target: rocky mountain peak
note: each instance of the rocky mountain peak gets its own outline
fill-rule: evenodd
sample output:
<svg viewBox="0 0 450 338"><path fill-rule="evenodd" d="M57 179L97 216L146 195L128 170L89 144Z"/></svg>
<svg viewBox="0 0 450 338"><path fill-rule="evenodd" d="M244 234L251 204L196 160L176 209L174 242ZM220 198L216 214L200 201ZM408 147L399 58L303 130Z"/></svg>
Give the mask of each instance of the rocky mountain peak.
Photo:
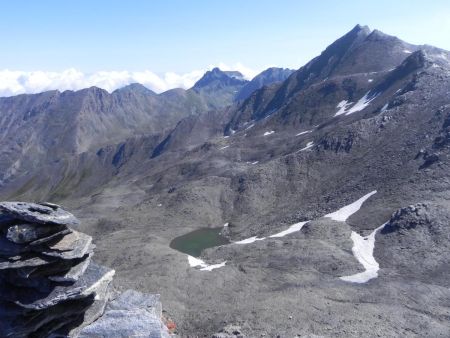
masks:
<svg viewBox="0 0 450 338"><path fill-rule="evenodd" d="M211 70L206 72L202 78L196 82L193 88L196 89L200 89L211 86L218 85L227 86L242 85L247 82L241 73L237 71L223 71L216 67Z"/></svg>
<svg viewBox="0 0 450 338"><path fill-rule="evenodd" d="M157 94L148 88L143 85L139 83L132 83L124 87L118 89L113 92L114 93L136 93L152 95L157 95Z"/></svg>

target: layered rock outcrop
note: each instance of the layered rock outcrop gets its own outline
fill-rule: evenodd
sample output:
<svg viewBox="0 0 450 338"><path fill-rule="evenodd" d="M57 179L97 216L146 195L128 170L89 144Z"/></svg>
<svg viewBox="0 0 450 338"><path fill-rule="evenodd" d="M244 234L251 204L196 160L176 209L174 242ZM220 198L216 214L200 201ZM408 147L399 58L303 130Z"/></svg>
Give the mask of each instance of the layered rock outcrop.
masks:
<svg viewBox="0 0 450 338"><path fill-rule="evenodd" d="M130 290L120 294L112 289L111 284L115 271L106 267L98 265L91 260L95 246L92 242L92 237L73 229L78 223L77 219L58 205L47 203L2 202L0 206L0 337L127 337L131 336L148 337L166 337L170 335L161 320L161 305L158 295L146 295Z"/></svg>

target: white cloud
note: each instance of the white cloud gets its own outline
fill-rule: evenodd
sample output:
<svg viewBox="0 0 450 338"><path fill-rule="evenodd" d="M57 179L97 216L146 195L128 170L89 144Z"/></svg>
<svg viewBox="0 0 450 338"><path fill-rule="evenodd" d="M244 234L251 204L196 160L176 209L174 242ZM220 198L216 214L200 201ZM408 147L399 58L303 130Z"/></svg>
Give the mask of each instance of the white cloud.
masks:
<svg viewBox="0 0 450 338"><path fill-rule="evenodd" d="M0 96L9 96L27 93L35 93L57 89L61 91L68 90L78 90L92 86L96 86L104 89L110 92L116 89L127 85L131 83L139 83L158 93L174 88L191 88L195 83L208 70L210 70L216 66L210 66L204 70L195 70L188 73L180 74L172 72L168 72L160 76L149 70L135 72L125 71L100 71L92 73L85 73L73 68L57 72L35 71L28 72L22 71L0 70ZM246 79L250 79L257 75L258 71L246 67L240 63L229 65L223 63L219 63L218 67L223 70L236 70L241 72Z"/></svg>

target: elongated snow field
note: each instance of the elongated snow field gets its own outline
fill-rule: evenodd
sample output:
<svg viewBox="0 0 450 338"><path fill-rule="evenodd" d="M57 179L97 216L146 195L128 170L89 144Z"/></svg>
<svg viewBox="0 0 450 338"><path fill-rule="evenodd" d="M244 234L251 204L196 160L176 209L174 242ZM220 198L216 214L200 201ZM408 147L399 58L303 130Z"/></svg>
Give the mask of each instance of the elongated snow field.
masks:
<svg viewBox="0 0 450 338"><path fill-rule="evenodd" d="M374 278L378 277L379 266L378 262L374 259L373 253L375 245L375 238L377 231L383 228L386 224L383 224L367 236L363 237L352 230L351 237L353 244L352 251L356 259L364 266L365 270L364 272L358 273L353 275L340 277L340 279L347 282L360 283L365 283Z"/></svg>
<svg viewBox="0 0 450 338"><path fill-rule="evenodd" d="M332 213L330 213L324 216L332 219L336 221L340 221L344 222L353 214L357 212L365 201L377 192L376 190L373 191L365 195L356 201Z"/></svg>

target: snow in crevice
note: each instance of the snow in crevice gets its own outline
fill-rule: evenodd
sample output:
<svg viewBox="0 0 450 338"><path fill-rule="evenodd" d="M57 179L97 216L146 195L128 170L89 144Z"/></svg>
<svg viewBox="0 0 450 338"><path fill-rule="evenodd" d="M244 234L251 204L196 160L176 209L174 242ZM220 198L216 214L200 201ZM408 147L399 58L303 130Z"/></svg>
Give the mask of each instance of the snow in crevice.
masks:
<svg viewBox="0 0 450 338"><path fill-rule="evenodd" d="M199 268L200 271L211 271L225 266L226 262L226 261L223 262L218 264L214 264L210 265L206 263L202 260L198 258L188 255L187 254L188 260L188 264L189 262L190 267L195 267Z"/></svg>
<svg viewBox="0 0 450 338"><path fill-rule="evenodd" d="M224 146L220 148L219 149L219 150L223 150L229 147L229 145L225 145L227 146Z"/></svg>
<svg viewBox="0 0 450 338"><path fill-rule="evenodd" d="M386 224L383 224L367 236L363 237L356 232L352 231L351 236L353 243L352 251L354 255L358 262L362 264L366 271L352 275L339 277L340 279L347 282L358 283L365 283L374 278L378 278L379 264L375 259L373 254L375 245L375 238L377 231L381 230Z"/></svg>
<svg viewBox="0 0 450 338"><path fill-rule="evenodd" d="M374 94L369 91L359 100L354 104L351 102L347 102L347 100L344 100L340 102L336 107L340 109L336 112L335 116L344 115L342 114L348 115L362 110L366 108L379 94Z"/></svg>
<svg viewBox="0 0 450 338"><path fill-rule="evenodd" d="M259 163L259 161L255 161L250 164L255 165Z"/></svg>
<svg viewBox="0 0 450 338"><path fill-rule="evenodd" d="M255 124L251 124L251 125L244 129L247 130L248 130L255 126Z"/></svg>
<svg viewBox="0 0 450 338"><path fill-rule="evenodd" d="M368 79L369 84L370 83L373 82L373 79Z"/></svg>
<svg viewBox="0 0 450 338"><path fill-rule="evenodd" d="M381 109L381 113L385 112L387 110L389 103L386 103Z"/></svg>
<svg viewBox="0 0 450 338"><path fill-rule="evenodd" d="M276 132L272 130L273 131L268 131L263 134L263 136L267 136L272 134Z"/></svg>
<svg viewBox="0 0 450 338"><path fill-rule="evenodd" d="M378 191L375 190L365 195L356 201L346 206L345 206L334 212L326 215L324 217L330 218L336 221L338 221L345 222L348 218L359 210L364 202Z"/></svg>
<svg viewBox="0 0 450 338"><path fill-rule="evenodd" d="M305 134L313 132L311 131L313 130L309 130L301 132L297 134L295 135L298 136Z"/></svg>
<svg viewBox="0 0 450 338"><path fill-rule="evenodd" d="M307 143L305 147L297 151L297 152L304 151L305 151L313 147L314 146L314 142L312 141L311 141Z"/></svg>
<svg viewBox="0 0 450 338"><path fill-rule="evenodd" d="M379 94L371 94L370 91L369 91L345 113L345 115L349 115L356 112L360 111L366 108L378 95Z"/></svg>
<svg viewBox="0 0 450 338"><path fill-rule="evenodd" d="M243 240L234 242L234 244L240 244L240 245L253 243L257 241L261 241L266 239L266 237L259 238L256 236L254 236Z"/></svg>
<svg viewBox="0 0 450 338"><path fill-rule="evenodd" d="M336 112L335 116L338 116L346 113L346 108L347 110L348 106L352 104L352 102L348 102L347 100L340 101L336 108L340 109Z"/></svg>
<svg viewBox="0 0 450 338"><path fill-rule="evenodd" d="M228 136L225 136L222 138L226 139L230 137L231 136L226 135Z"/></svg>
<svg viewBox="0 0 450 338"><path fill-rule="evenodd" d="M403 53L409 54L413 53L410 51L405 49L404 51L403 49Z"/></svg>

